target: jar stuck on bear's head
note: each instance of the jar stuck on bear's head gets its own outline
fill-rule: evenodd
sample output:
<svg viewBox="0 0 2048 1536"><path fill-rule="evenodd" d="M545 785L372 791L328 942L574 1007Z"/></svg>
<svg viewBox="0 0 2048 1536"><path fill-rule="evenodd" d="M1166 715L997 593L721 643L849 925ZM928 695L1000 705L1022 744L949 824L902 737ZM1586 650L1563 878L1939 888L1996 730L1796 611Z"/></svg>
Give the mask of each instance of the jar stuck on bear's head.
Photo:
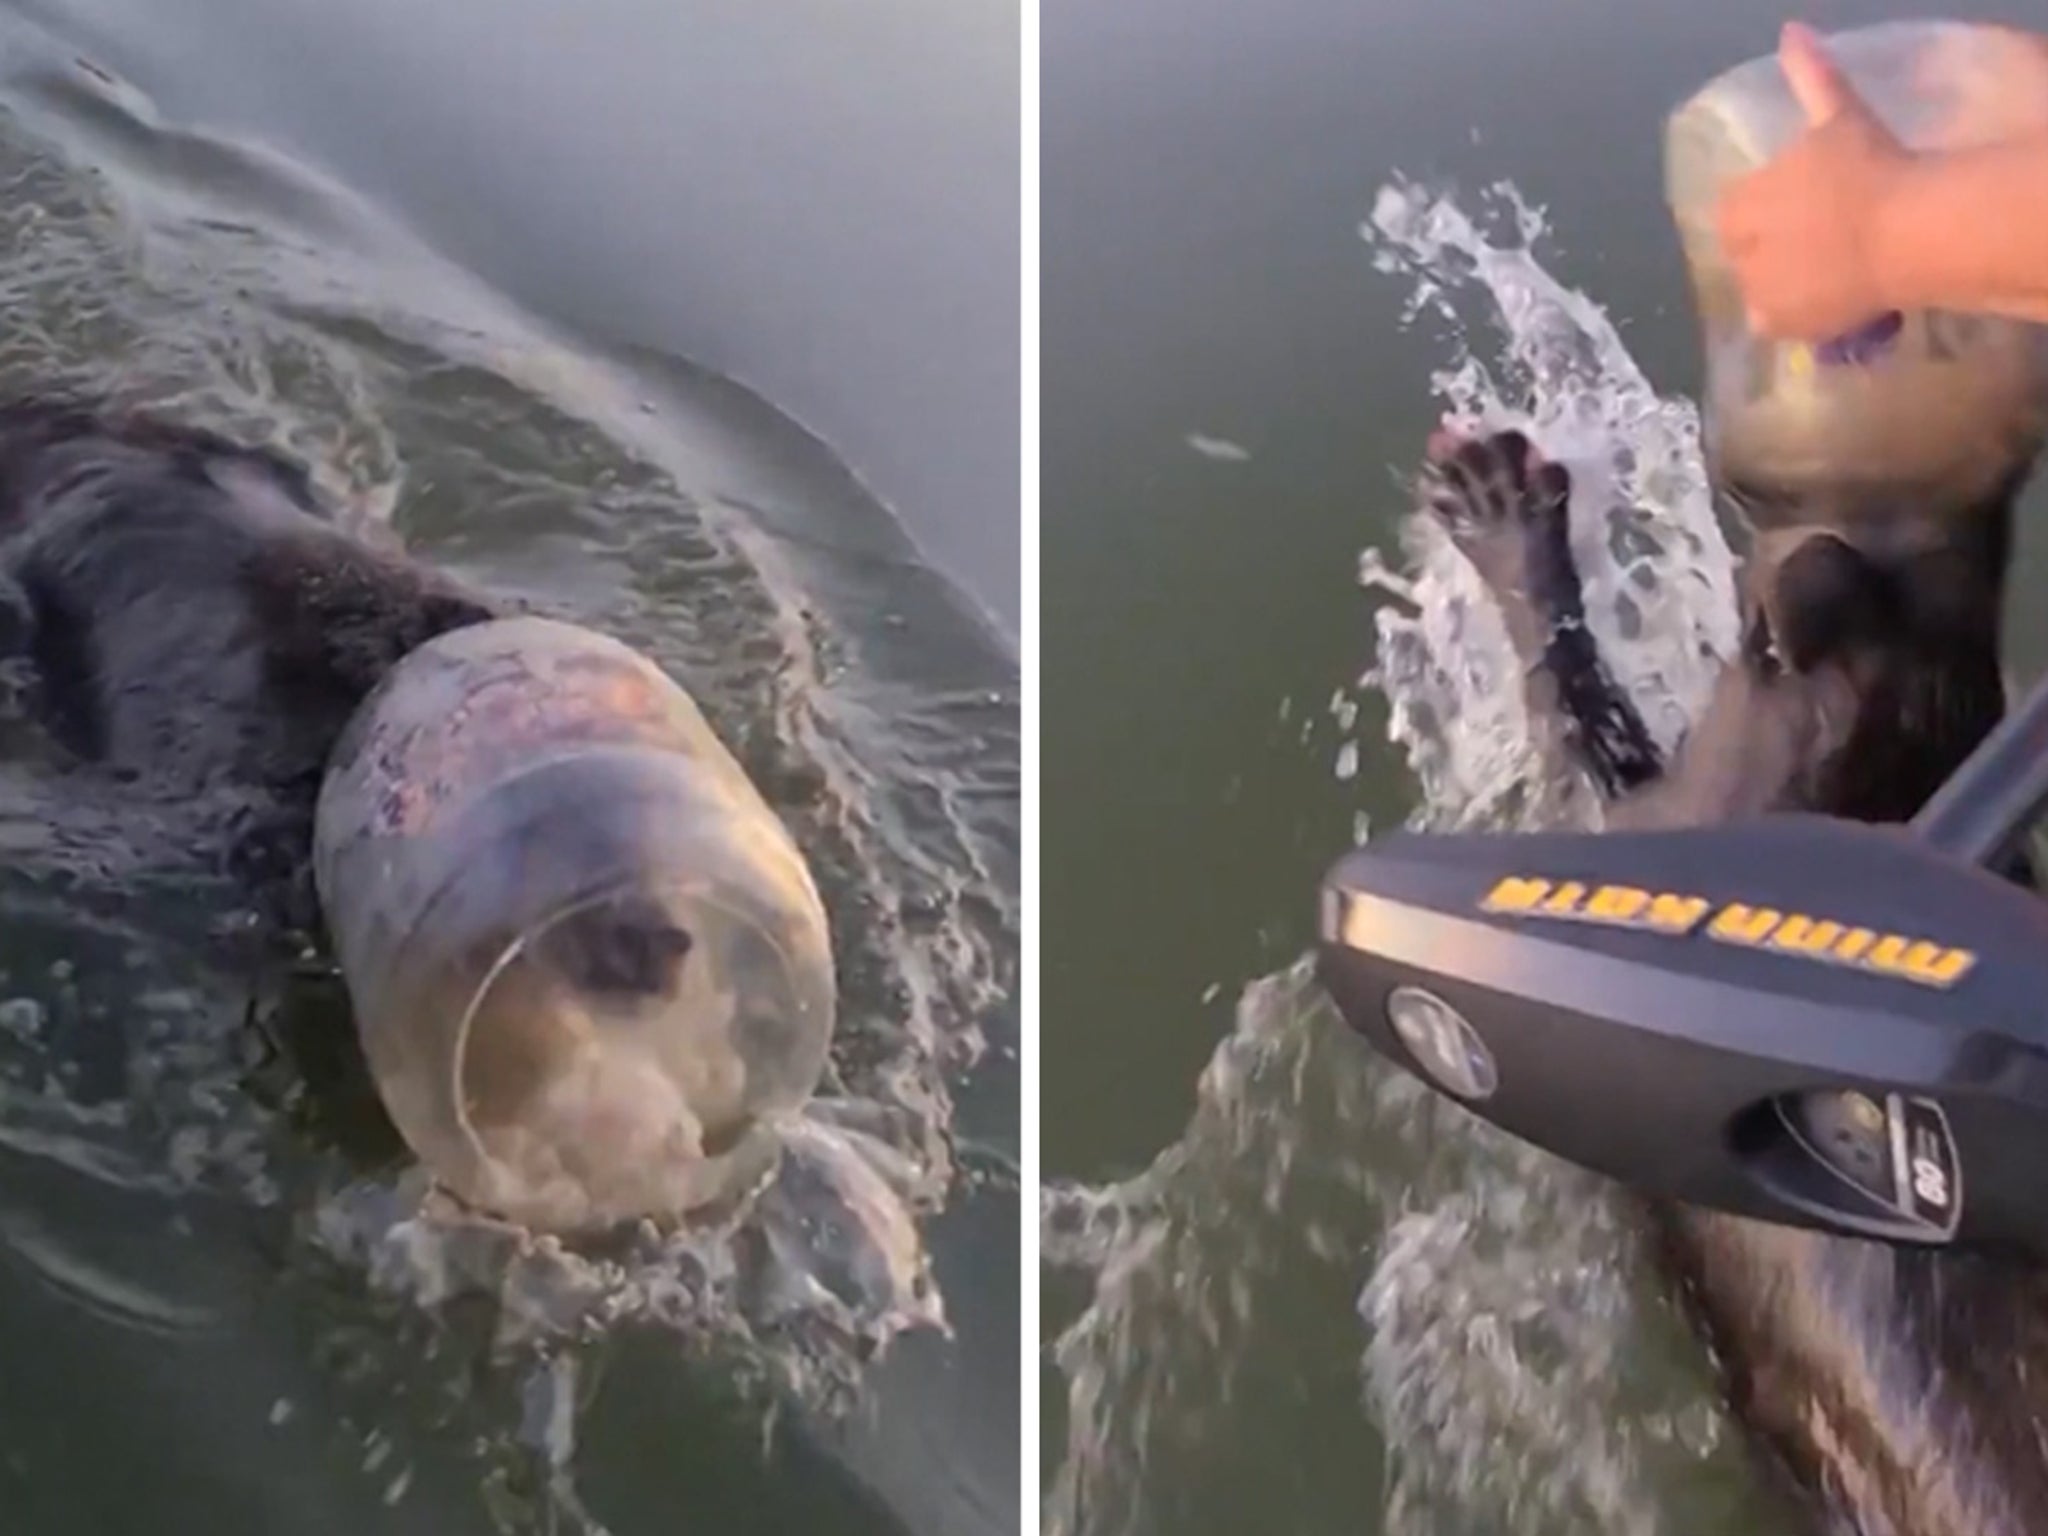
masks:
<svg viewBox="0 0 2048 1536"><path fill-rule="evenodd" d="M2017 481L2048 439L2048 329L2014 320L1937 311L1873 316L1850 334L1816 345L1768 340L1749 332L1739 286L1719 247L1714 218L1719 197L1731 181L1763 165L1801 133L1805 120L1774 54L1753 60L1716 77L1671 116L1666 135L1666 187L1693 285L1705 349L1704 434L1715 481L1732 488L1758 519L1851 520L1902 511L1937 521L1981 509ZM1909 149L1975 148L2048 129L2048 41L2008 28L1914 20L1882 24L1833 35L1825 44L1858 93Z"/></svg>
<svg viewBox="0 0 2048 1536"><path fill-rule="evenodd" d="M438 1179L466 1201L537 1228L566 1231L682 1214L733 1195L772 1163L776 1123L799 1109L818 1084L829 1046L836 995L823 905L795 844L685 694L648 660L599 634L527 617L453 632L409 655L363 706L331 761L316 820L316 877L372 1074L399 1131Z"/></svg>

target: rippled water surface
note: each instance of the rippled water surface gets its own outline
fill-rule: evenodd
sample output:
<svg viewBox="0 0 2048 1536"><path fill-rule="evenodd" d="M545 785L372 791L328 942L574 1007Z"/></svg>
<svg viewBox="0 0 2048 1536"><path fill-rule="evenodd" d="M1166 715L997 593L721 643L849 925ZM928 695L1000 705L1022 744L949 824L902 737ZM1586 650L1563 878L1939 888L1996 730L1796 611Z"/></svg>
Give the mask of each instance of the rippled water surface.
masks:
<svg viewBox="0 0 2048 1536"><path fill-rule="evenodd" d="M1510 826L1587 820L1583 797L1534 780L1505 636L1472 575L1415 509L1403 484L1441 416L1521 426L1575 469L1574 537L1594 626L1655 730L1671 738L1733 640L1731 555L1707 499L1690 394L1696 362L1682 271L1659 188L1662 114L1711 74L1771 45L1781 16L1761 4L1650 13L1562 4L1337 7L1296 0L1257 13L1198 0L1103 9L1052 0L1045 18L1044 1070L1045 1530L1067 1536L1234 1532L1690 1536L1803 1530L1764 1482L1713 1392L1707 1366L1606 1186L1484 1127L1379 1065L1334 1017L1305 970L1317 879L1348 842L1398 824ZM2021 615L2014 656L2030 673L2048 634ZM1908 11L1876 3L1814 14L1825 26ZM2018 583L2039 567L2038 533L2026 534Z"/></svg>
<svg viewBox="0 0 2048 1536"><path fill-rule="evenodd" d="M297 451L351 508L463 576L620 635L657 658L690 688L813 858L836 929L843 1004L831 1084L788 1150L794 1171L742 1226L579 1254L449 1219L412 1179L353 1069L337 987L315 965L284 972L249 942L229 891L198 881L176 836L58 776L19 721L0 720L0 1350L0 1499L8 1532L658 1532L702 1522L728 1531L976 1532L1016 1526L1016 1029L1018 668L979 566L964 586L939 573L844 460L780 409L647 330L626 345L574 323L576 307L518 303L349 177L281 147L290 135L219 130L86 46L91 27L0 16L0 389L86 388Z"/></svg>

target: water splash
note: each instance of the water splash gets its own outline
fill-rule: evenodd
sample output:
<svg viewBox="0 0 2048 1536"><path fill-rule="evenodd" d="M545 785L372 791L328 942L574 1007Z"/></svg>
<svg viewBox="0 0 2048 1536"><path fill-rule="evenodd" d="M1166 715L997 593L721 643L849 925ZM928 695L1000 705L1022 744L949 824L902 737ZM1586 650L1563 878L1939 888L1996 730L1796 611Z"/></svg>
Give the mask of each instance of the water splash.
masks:
<svg viewBox="0 0 2048 1536"><path fill-rule="evenodd" d="M1585 587L1588 621L1652 731L1667 746L1676 739L1736 640L1734 564L1714 515L1700 450L1696 408L1657 394L1598 305L1548 276L1533 253L1544 221L1509 185L1492 190L1490 209L1513 232L1499 243L1451 200L1396 183L1382 189L1363 232L1379 270L1411 281L1410 316L1433 313L1450 328L1454 359L1431 378L1450 421L1470 429L1518 428L1573 472L1572 539ZM1401 570L1374 549L1361 557L1361 584L1378 596L1376 663L1359 682L1384 694L1390 708L1389 736L1419 777L1421 817L1434 826L1587 820L1591 804L1537 779L1513 656L1485 589L1433 520L1412 515L1401 524ZM1497 346L1484 356L1475 345L1489 331Z"/></svg>
<svg viewBox="0 0 2048 1536"><path fill-rule="evenodd" d="M1231 1430L1243 1414L1300 1411L1272 1403L1255 1378L1301 1365L1288 1277L1306 1270L1346 1272L1372 1232L1372 1213L1385 1195L1370 1142L1355 1135L1373 1089L1355 1044L1323 1005L1305 964L1247 987L1235 1024L1202 1075L1189 1128L1142 1173L1106 1188L1052 1183L1041 1192L1041 1255L1048 1267L1077 1274L1091 1289L1088 1304L1054 1344L1053 1355L1069 1386L1065 1452L1044 1501L1043 1529L1058 1536L1129 1536L1189 1528L1219 1479L1254 1488L1269 1474L1236 1461L1246 1443Z"/></svg>
<svg viewBox="0 0 2048 1536"><path fill-rule="evenodd" d="M1475 1120L1402 1079L1406 1121L1450 1120L1428 1167L1416 1169L1360 1297L1367 1395L1396 1455L1388 1531L1433 1531L1447 1506L1520 1530L1587 1528L1643 1536L1680 1529L1667 1488L1687 1458L1710 1459L1720 1443L1720 1418L1694 1370L1657 1385L1642 1361L1684 1356L1683 1334L1661 1303L1611 1187ZM1434 380L1459 423L1517 428L1574 471L1573 546L1585 583L1589 622L1618 677L1667 748L1683 730L1735 642L1734 564L1713 512L1691 404L1659 398L1598 306L1549 277L1534 255L1544 221L1507 186L1493 189L1493 208L1512 233L1498 242L1447 198L1399 184L1382 190L1365 233L1380 269L1413 282L1412 312L1431 309L1452 323L1461 356ZM1581 784L1560 792L1535 774L1512 651L1475 576L1428 517L1413 514L1402 529L1406 571L1367 565L1366 586L1407 601L1376 612L1377 663L1366 679L1389 699L1390 736L1424 783L1423 823L1436 825L1593 823L1598 809ZM1492 368L1473 351L1470 302L1482 306L1500 343Z"/></svg>
<svg viewBox="0 0 2048 1536"><path fill-rule="evenodd" d="M1387 1456L1358 1527L1407 1536L1449 1532L1654 1535L1775 1528L1712 1391L1704 1360L1637 1250L1632 1222L1610 1187L1479 1122L1358 1049L1312 989L1305 964L1248 986L1182 1137L1137 1178L1111 1187L1049 1189L1040 1214L1046 1262L1084 1277L1087 1303L1054 1347L1068 1386L1068 1441L1049 1493L1046 1529L1062 1536L1129 1536L1190 1526L1184 1489L1229 1455L1236 1415L1274 1413L1280 1398L1243 1402L1243 1380L1318 1330L1290 1294L1316 1269L1344 1274L1365 1337L1352 1383L1361 1451L1381 1439ZM1478 216L1405 182L1384 188L1363 231L1377 268L1410 284L1409 320L1430 314L1448 329L1453 358L1432 380L1454 422L1520 429L1574 471L1573 543L1585 580L1590 624L1656 734L1674 741L1735 643L1734 564L1711 509L1692 406L1657 396L1599 307L1546 274L1534 253L1544 222L1510 187L1495 187ZM1471 570L1426 516L1408 514L1393 557L1367 550L1359 575L1374 600L1375 663L1358 684L1385 697L1388 739L1420 781L1415 823L1437 827L1592 822L1598 810L1584 786L1545 784L1537 774L1515 664L1498 616ZM1342 695L1331 709L1347 732L1359 713Z"/></svg>

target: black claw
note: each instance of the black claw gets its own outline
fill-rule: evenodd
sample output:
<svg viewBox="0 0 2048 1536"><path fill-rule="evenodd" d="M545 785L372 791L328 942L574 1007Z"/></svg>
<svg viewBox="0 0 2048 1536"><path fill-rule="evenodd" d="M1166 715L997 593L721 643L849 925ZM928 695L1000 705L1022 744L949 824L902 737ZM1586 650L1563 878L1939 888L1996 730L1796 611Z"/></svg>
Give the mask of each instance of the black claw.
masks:
<svg viewBox="0 0 2048 1536"><path fill-rule="evenodd" d="M1467 442L1458 450L1449 467L1450 476L1468 496L1478 497L1502 474L1502 456L1492 439L1480 439Z"/></svg>
<svg viewBox="0 0 2048 1536"><path fill-rule="evenodd" d="M1529 469L1533 453L1532 446L1525 434L1516 429L1508 429L1495 435L1491 442L1497 462L1505 465L1510 483L1517 492L1526 490L1529 480Z"/></svg>
<svg viewBox="0 0 2048 1536"><path fill-rule="evenodd" d="M1570 474L1563 465L1547 461L1537 471L1534 484L1534 499L1544 511L1562 513L1568 506L1570 491Z"/></svg>
<svg viewBox="0 0 2048 1536"><path fill-rule="evenodd" d="M1428 497L1429 508L1440 521L1451 527L1462 527L1467 525L1470 517L1470 503L1454 489L1446 486L1432 487Z"/></svg>
<svg viewBox="0 0 2048 1536"><path fill-rule="evenodd" d="M1439 465L1439 478L1443 493L1468 507L1475 501L1475 475L1470 456L1471 444L1463 445L1450 459Z"/></svg>

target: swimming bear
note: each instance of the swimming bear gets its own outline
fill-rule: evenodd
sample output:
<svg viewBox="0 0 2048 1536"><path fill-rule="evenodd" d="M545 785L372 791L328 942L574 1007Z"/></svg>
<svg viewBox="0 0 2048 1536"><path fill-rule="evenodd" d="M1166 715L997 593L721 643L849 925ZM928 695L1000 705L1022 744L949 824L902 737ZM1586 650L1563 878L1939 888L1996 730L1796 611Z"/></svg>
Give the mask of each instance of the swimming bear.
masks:
<svg viewBox="0 0 2048 1536"><path fill-rule="evenodd" d="M2001 719L2006 702L1997 646L2019 476L1965 516L1916 523L1898 507L1858 538L1855 519L1779 519L1759 534L1743 573L1740 653L1720 672L1698 719L1667 761L1602 658L1589 628L1568 535L1569 473L1512 430L1476 438L1441 432L1431 441L1421 481L1426 502L1497 600L1528 681L1530 714L1551 767L1585 774L1604 797L1610 826L1644 828L1704 825L1786 809L1878 822L1906 821ZM1830 1518L1865 1536L2015 1536L2048 1530L2048 1273L1994 1256L1905 1249L1656 1202L1649 1212L1659 1253L1715 1351L1732 1408Z"/></svg>
<svg viewBox="0 0 2048 1536"><path fill-rule="evenodd" d="M683 1215L735 1197L764 1177L825 1069L837 1001L827 917L802 852L684 691L648 659L595 631L523 613L348 527L294 462L199 428L83 402L0 403L0 654L25 712L57 747L59 773L110 780L137 836L155 818L241 883L271 932L328 941L347 983L366 1064L392 1123L446 1191L492 1215L562 1233Z"/></svg>

